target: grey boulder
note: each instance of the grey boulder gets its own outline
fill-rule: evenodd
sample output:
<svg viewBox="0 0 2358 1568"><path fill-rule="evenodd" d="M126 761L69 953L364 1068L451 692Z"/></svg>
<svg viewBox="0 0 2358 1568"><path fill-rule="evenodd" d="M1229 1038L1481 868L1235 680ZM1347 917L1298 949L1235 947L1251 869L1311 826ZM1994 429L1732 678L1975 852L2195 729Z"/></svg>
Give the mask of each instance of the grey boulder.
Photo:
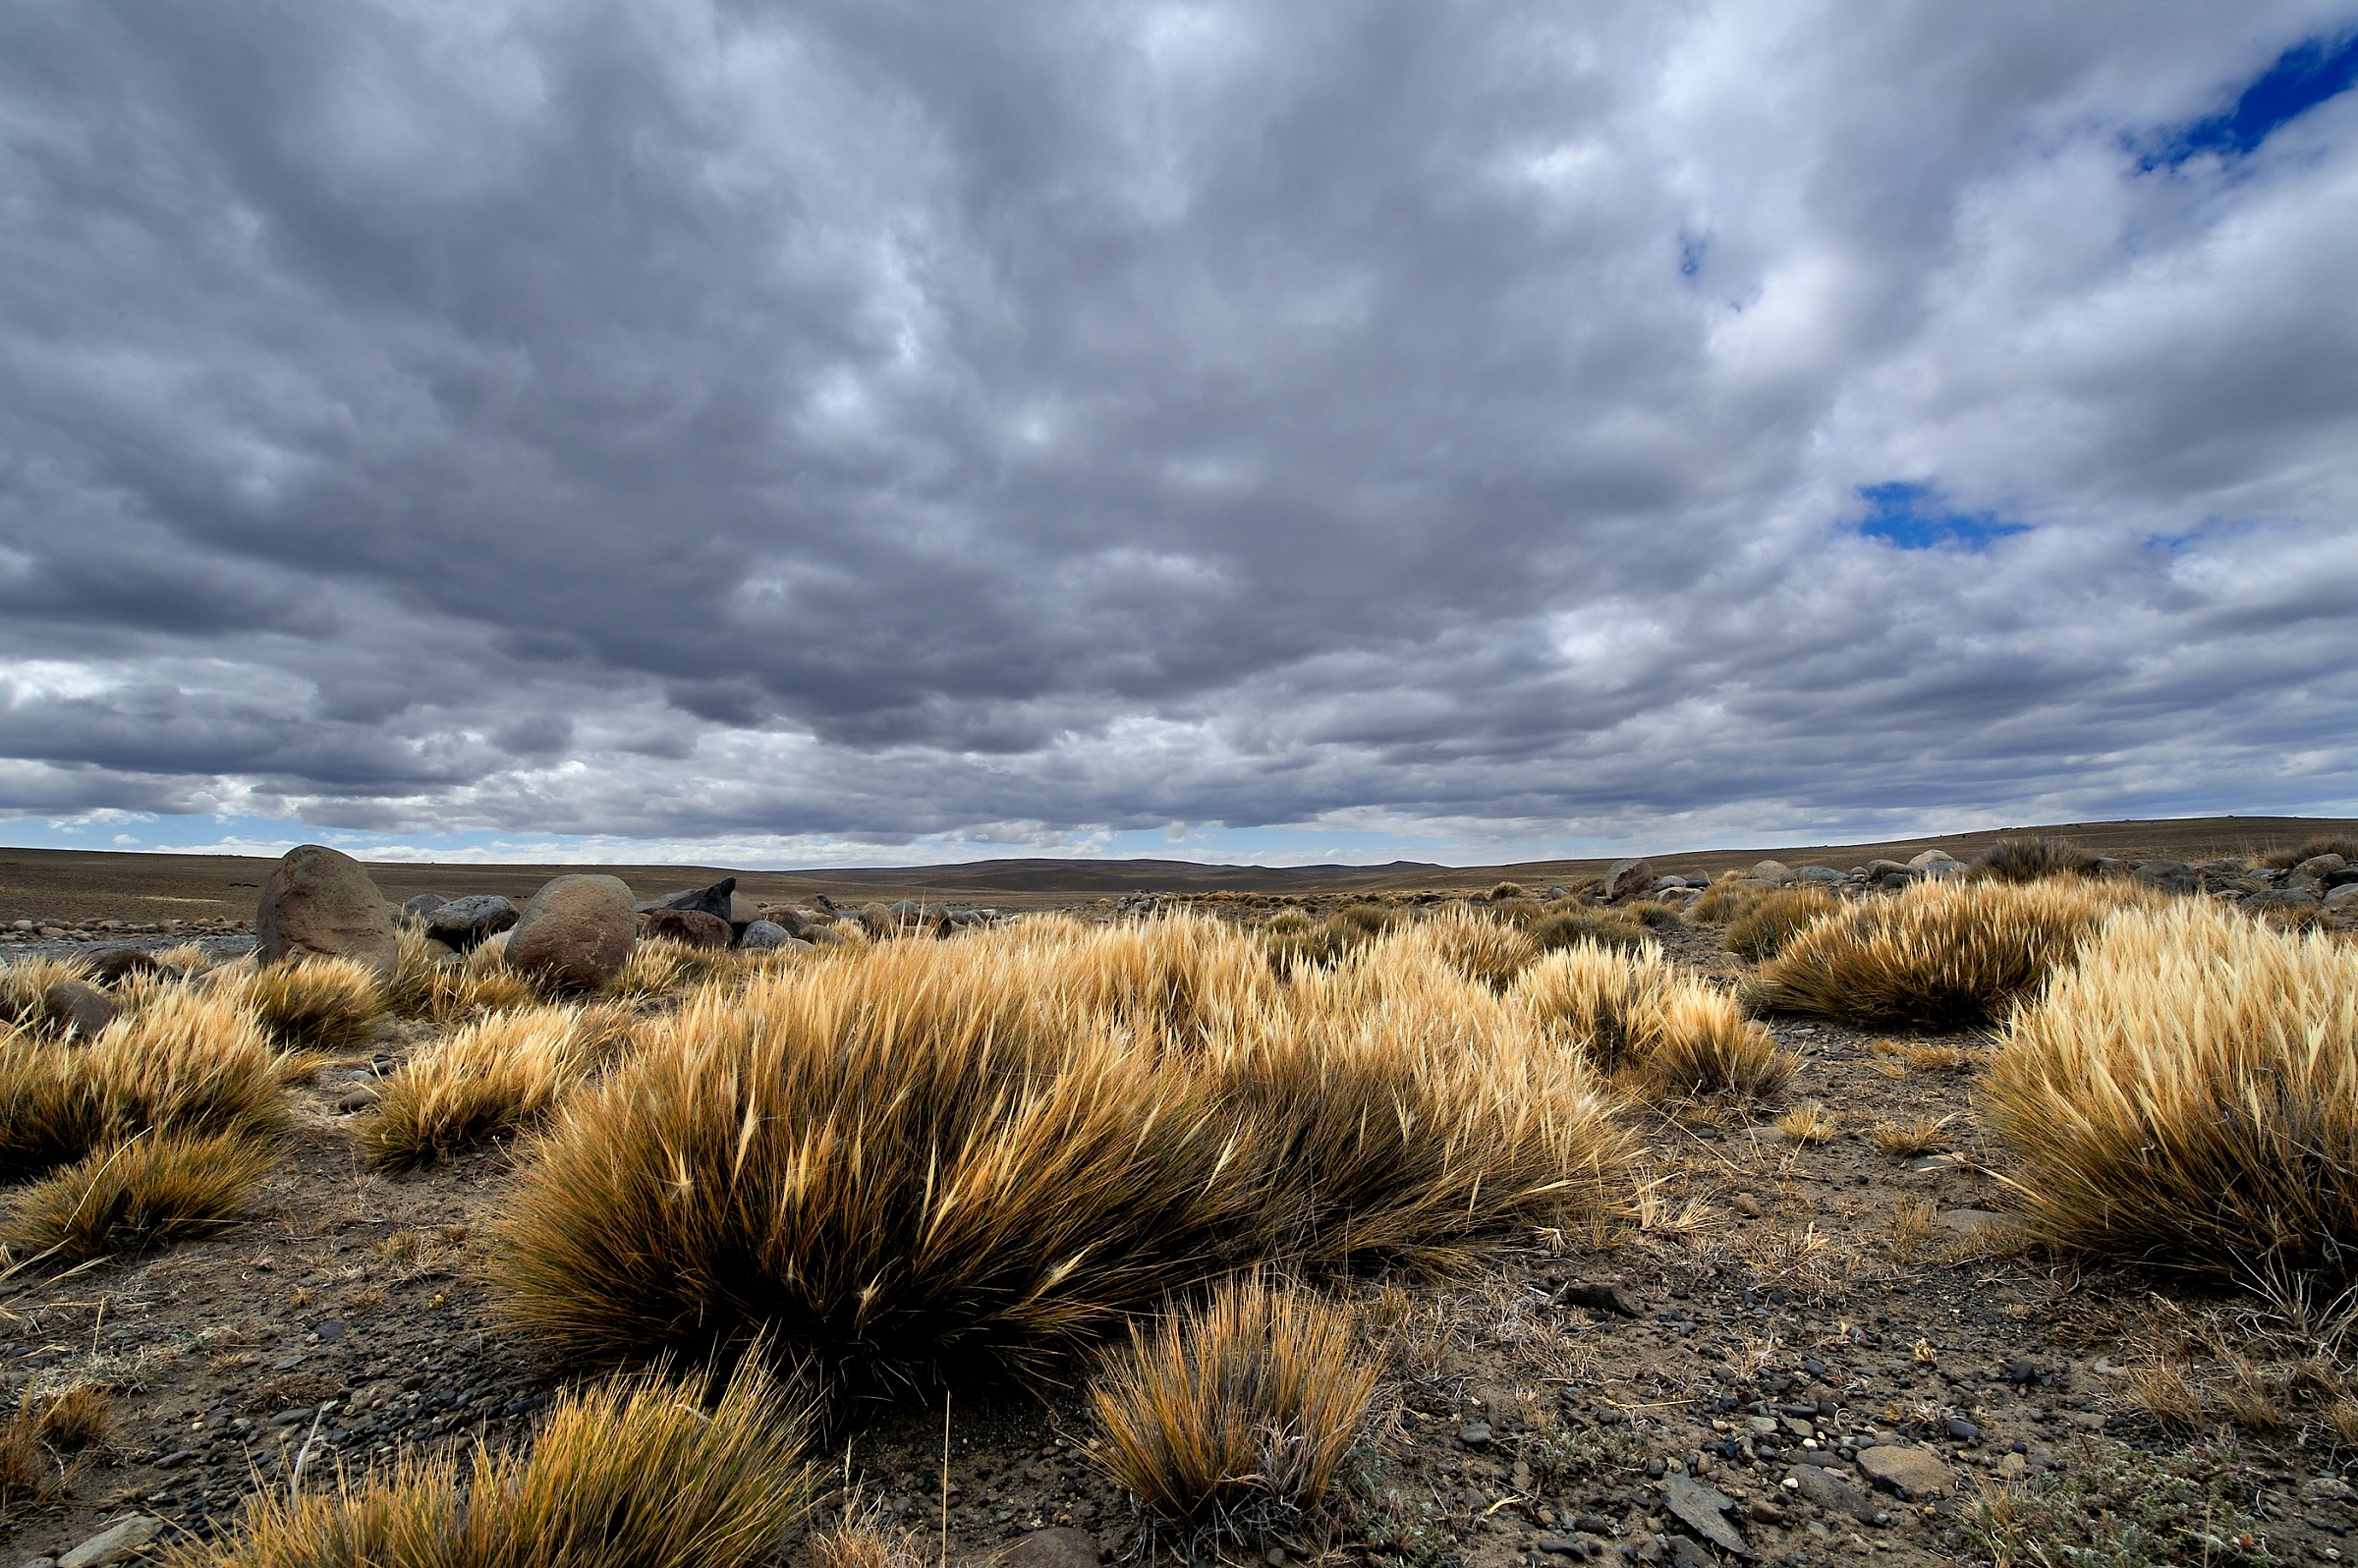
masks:
<svg viewBox="0 0 2358 1568"><path fill-rule="evenodd" d="M713 916L725 924L731 922L733 913L733 896L737 880L733 874L707 886L681 890L640 906L642 912L650 913L657 910L693 910Z"/></svg>
<svg viewBox="0 0 2358 1568"><path fill-rule="evenodd" d="M1604 878L1603 895L1609 901L1616 901L1651 889L1656 876L1651 864L1643 858L1626 858L1612 863Z"/></svg>
<svg viewBox="0 0 2358 1568"><path fill-rule="evenodd" d="M492 935L515 926L521 914L506 897L490 894L477 894L446 902L426 914L423 924L428 936L460 951L468 951Z"/></svg>
<svg viewBox="0 0 2358 1568"><path fill-rule="evenodd" d="M2193 894L2201 890L2201 879L2193 868L2181 861L2170 859L2153 859L2133 864L2130 872L2132 879L2143 885L2170 894Z"/></svg>

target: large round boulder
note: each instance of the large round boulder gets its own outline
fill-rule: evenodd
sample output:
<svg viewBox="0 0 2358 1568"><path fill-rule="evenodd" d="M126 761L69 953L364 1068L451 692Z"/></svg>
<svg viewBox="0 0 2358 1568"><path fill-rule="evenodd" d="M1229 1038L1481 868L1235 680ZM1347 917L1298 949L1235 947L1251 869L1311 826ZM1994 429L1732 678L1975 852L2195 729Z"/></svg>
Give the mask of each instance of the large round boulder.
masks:
<svg viewBox="0 0 2358 1568"><path fill-rule="evenodd" d="M1612 863L1604 878L1603 895L1609 901L1617 901L1650 891L1655 880L1655 872L1649 862L1643 858L1626 858Z"/></svg>
<svg viewBox="0 0 2358 1568"><path fill-rule="evenodd" d="M617 877L603 874L567 874L552 879L533 895L507 935L505 956L512 967L565 988L595 989L606 985L629 958L638 937L638 918L630 888Z"/></svg>
<svg viewBox="0 0 2358 1568"><path fill-rule="evenodd" d="M264 965L315 956L345 958L361 964L390 980L398 964L397 934L389 907L360 862L324 846L303 845L291 851L272 868L261 887L254 924L255 953Z"/></svg>

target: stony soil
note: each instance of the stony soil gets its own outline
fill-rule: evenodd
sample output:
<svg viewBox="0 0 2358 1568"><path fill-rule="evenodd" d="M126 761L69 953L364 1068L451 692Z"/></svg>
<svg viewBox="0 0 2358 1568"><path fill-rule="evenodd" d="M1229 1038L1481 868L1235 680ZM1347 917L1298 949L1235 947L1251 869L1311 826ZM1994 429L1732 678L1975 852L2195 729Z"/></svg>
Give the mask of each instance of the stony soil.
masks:
<svg viewBox="0 0 2358 1568"><path fill-rule="evenodd" d="M1937 1563L1988 1560L1970 1528L1989 1487L2068 1483L2121 1456L2181 1450L2196 1434L2163 1430L2137 1408L2118 1370L2146 1354L2155 1294L2187 1314L2221 1306L2174 1282L2014 1255L1982 1216L2008 1206L1973 1120L1970 1062L1989 1040L1973 1034L1896 1042L1960 1047L1966 1067L1915 1064L1880 1037L1823 1024L1776 1024L1803 1063L1794 1096L1842 1113L1830 1142L1797 1145L1761 1114L1700 1104L1643 1116L1652 1186L1644 1225L1616 1238L1518 1237L1462 1279L1358 1282L1353 1297L1393 1372L1376 1429L1332 1517L1281 1545L1295 1557L1488 1565L1595 1560ZM513 1168L498 1148L401 1179L375 1174L360 1161L343 1105L428 1036L426 1025L392 1024L304 1088L287 1154L252 1216L213 1241L0 1286L0 1364L13 1390L96 1379L116 1390L112 1434L80 1463L64 1495L0 1525L6 1568L68 1549L133 1510L200 1536L225 1524L248 1489L363 1469L406 1449L523 1437L563 1375L494 1315L477 1270ZM826 1442L836 1509L878 1509L915 1533L924 1556L971 1560L1020 1543L1044 1563L1066 1526L1104 1555L1140 1552L1139 1522L1088 1456L1093 1433L1078 1397L958 1391L946 1404L938 1393L854 1411ZM2295 1415L2291 1425L2236 1432L2227 1468L2276 1561L2335 1562L2357 1518L2338 1454ZM1741 973L1707 927L1672 938L1673 956L1714 977ZM1923 1158L1885 1153L1872 1127L1947 1119Z"/></svg>

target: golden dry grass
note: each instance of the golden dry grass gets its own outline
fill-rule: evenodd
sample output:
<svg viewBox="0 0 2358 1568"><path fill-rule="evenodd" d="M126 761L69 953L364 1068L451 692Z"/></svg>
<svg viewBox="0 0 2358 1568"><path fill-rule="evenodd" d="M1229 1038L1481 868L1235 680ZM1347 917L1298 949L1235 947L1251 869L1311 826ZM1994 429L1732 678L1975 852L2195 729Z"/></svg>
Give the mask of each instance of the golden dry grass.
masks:
<svg viewBox="0 0 2358 1568"><path fill-rule="evenodd" d="M2314 1271L2338 1280L2358 1276L2358 949L2321 935L2290 936L2195 903L2117 914L2073 969L2056 978L2043 1002L2015 1017L1985 1080L1982 1114L2009 1150L2034 1235L2054 1246L2204 1271Z"/></svg>
<svg viewBox="0 0 2358 1568"><path fill-rule="evenodd" d="M772 1561L781 1536L807 1513L814 1487L804 1457L801 1414L759 1366L748 1363L707 1410L696 1385L654 1375L620 1379L561 1393L528 1451L495 1451L477 1443L464 1474L455 1456L412 1457L363 1481L294 1495L275 1487L253 1494L235 1531L210 1544L189 1540L164 1558L176 1568L350 1568L365 1564L430 1564L437 1568L746 1568Z"/></svg>
<svg viewBox="0 0 2358 1568"><path fill-rule="evenodd" d="M5 1522L19 1506L43 1502L66 1485L75 1467L75 1457L100 1440L110 1425L112 1400L104 1389L88 1384L79 1384L39 1399L28 1382L10 1421L0 1428L0 1522Z"/></svg>
<svg viewBox="0 0 2358 1568"><path fill-rule="evenodd" d="M1151 1332L1133 1327L1127 1350L1108 1356L1089 1389L1090 1406L1104 1439L1100 1460L1113 1477L1157 1517L1201 1544L1216 1540L1248 1541L1316 1508L1360 1431L1378 1372L1359 1355L1350 1318L1315 1296L1253 1276L1221 1283L1201 1308L1167 1315Z"/></svg>
<svg viewBox="0 0 2358 1568"><path fill-rule="evenodd" d="M1998 839L1973 864L1977 873L1995 880L2014 883L2027 883L2053 877L2085 875L2095 870L2095 857L2068 840L2044 837L2011 837Z"/></svg>
<svg viewBox="0 0 2358 1568"><path fill-rule="evenodd" d="M18 958L0 966L0 1027L10 1027L46 1034L52 1028L45 995L51 986L62 980L89 981L89 969L78 961L35 956Z"/></svg>
<svg viewBox="0 0 2358 1568"><path fill-rule="evenodd" d="M525 1170L495 1265L510 1315L560 1352L622 1360L671 1348L698 1357L764 1335L833 1373L864 1380L926 1375L953 1354L960 1368L1040 1375L1133 1311L1240 1265L1299 1248L1327 1263L1450 1252L1518 1224L1588 1223L1626 1200L1625 1143L1581 1057L1545 1039L1488 986L1463 978L1427 925L1389 933L1336 969L1274 977L1251 934L1194 919L1102 928L1045 920L940 943L884 943L752 978L737 995L695 992L599 1084L572 1098Z"/></svg>
<svg viewBox="0 0 2358 1568"><path fill-rule="evenodd" d="M1991 882L1921 882L1888 899L1870 900L1804 927L1759 972L1748 998L1761 1009L1813 1014L1869 1026L1905 1025L1937 1028L1975 1024L2001 1016L2016 1001L2034 996L2059 965L2067 964L2111 912L2151 898L2131 887L2067 878L2018 885Z"/></svg>
<svg viewBox="0 0 2358 1568"><path fill-rule="evenodd" d="M1798 933L1823 917L1836 913L1843 907L1840 899L1822 888L1802 887L1764 893L1730 921L1722 941L1729 951L1749 962L1763 962L1777 955Z"/></svg>
<svg viewBox="0 0 2358 1568"><path fill-rule="evenodd" d="M1631 956L1584 944L1545 957L1526 969L1509 995L1540 1030L1586 1053L1600 1068L1624 1070L1643 1092L1658 1097L1726 1091L1768 1100L1784 1092L1793 1072L1793 1060L1725 994L1684 974L1651 946Z"/></svg>
<svg viewBox="0 0 2358 1568"><path fill-rule="evenodd" d="M1463 907L1452 907L1416 927L1423 940L1459 974L1496 989L1502 989L1538 955L1539 949L1533 938L1517 925L1497 921Z"/></svg>
<svg viewBox="0 0 2358 1568"><path fill-rule="evenodd" d="M384 1081L375 1112L359 1122L356 1135L371 1159L380 1166L399 1169L418 1166L466 1147L515 1133L545 1117L599 1062L604 1032L589 1030L581 1007L547 1005L490 1014L416 1055Z"/></svg>
<svg viewBox="0 0 2358 1568"><path fill-rule="evenodd" d="M137 1136L51 1173L15 1197L0 1227L0 1240L13 1260L71 1264L110 1254L141 1251L215 1232L242 1211L271 1161L267 1146L237 1134L149 1133Z"/></svg>
<svg viewBox="0 0 2358 1568"><path fill-rule="evenodd" d="M1795 1143L1806 1146L1820 1145L1830 1141L1836 1136L1843 1119L1842 1113L1815 1102L1793 1106L1776 1118L1774 1125Z"/></svg>
<svg viewBox="0 0 2358 1568"><path fill-rule="evenodd" d="M1623 911L1575 908L1552 912L1527 927L1532 942L1543 954L1585 943L1600 947L1630 952L1641 951L1656 944L1649 927Z"/></svg>
<svg viewBox="0 0 2358 1568"><path fill-rule="evenodd" d="M1712 882L1694 903L1688 912L1692 920L1700 924L1726 924L1752 912L1768 896L1769 888L1731 873Z"/></svg>
<svg viewBox="0 0 2358 1568"><path fill-rule="evenodd" d="M372 1025L386 1010L386 986L374 972L350 960L312 957L302 961L243 968L228 987L239 1003L252 1011L267 1037L279 1047L331 1052L349 1050L366 1038Z"/></svg>
<svg viewBox="0 0 2358 1568"><path fill-rule="evenodd" d="M695 986L730 981L738 973L736 955L728 949L700 947L674 938L661 936L642 936L606 989L611 995L632 1000L656 1000Z"/></svg>

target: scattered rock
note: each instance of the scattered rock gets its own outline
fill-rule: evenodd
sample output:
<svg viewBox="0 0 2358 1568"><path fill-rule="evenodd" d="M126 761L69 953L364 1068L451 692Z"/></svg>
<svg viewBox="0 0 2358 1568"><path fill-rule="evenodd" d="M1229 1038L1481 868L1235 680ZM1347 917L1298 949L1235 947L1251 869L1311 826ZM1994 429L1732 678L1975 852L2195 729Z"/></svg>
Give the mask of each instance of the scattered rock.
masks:
<svg viewBox="0 0 2358 1568"><path fill-rule="evenodd" d="M1908 868L1929 878L1939 879L1962 874L1964 865L1945 852L1937 849L1928 849L1911 858L1906 864Z"/></svg>
<svg viewBox="0 0 2358 1568"><path fill-rule="evenodd" d="M1968 1237L1974 1236L1991 1227L2009 1223L2009 1217L1997 1212L1969 1207L1946 1209L1937 1215L1937 1222L1949 1230Z"/></svg>
<svg viewBox="0 0 2358 1568"><path fill-rule="evenodd" d="M424 916L424 929L429 936L461 952L468 951L489 937L516 925L521 914L508 898L493 894L476 894L441 904Z"/></svg>
<svg viewBox="0 0 2358 1568"><path fill-rule="evenodd" d="M1791 880L1793 872L1787 865L1771 858L1758 863L1750 869L1749 876L1771 887L1781 886Z"/></svg>
<svg viewBox="0 0 2358 1568"><path fill-rule="evenodd" d="M710 915L725 924L730 923L733 910L732 898L737 880L735 876L727 876L708 886L683 890L665 896L641 907L646 913L661 910L695 911Z"/></svg>
<svg viewBox="0 0 2358 1568"><path fill-rule="evenodd" d="M424 918L451 901L440 894L429 892L423 892L413 896L400 906L402 915L414 922L422 922Z"/></svg>
<svg viewBox="0 0 2358 1568"><path fill-rule="evenodd" d="M157 1539L164 1527L163 1521L152 1516L135 1513L121 1519L68 1551L59 1560L58 1568L108 1568L145 1555L144 1549Z"/></svg>
<svg viewBox="0 0 2358 1568"><path fill-rule="evenodd" d="M512 967L574 988L598 988L610 980L628 959L637 939L637 917L628 887L619 878L603 874L567 874L552 879L533 895L507 935L506 958Z"/></svg>
<svg viewBox="0 0 2358 1568"><path fill-rule="evenodd" d="M2323 898L2323 907L2331 910L2358 909L2358 882L2349 882L2334 887Z"/></svg>
<svg viewBox="0 0 2358 1568"><path fill-rule="evenodd" d="M1642 858L1626 858L1613 863L1604 878L1603 895L1608 901L1617 901L1651 889L1656 874L1649 862Z"/></svg>
<svg viewBox="0 0 2358 1568"><path fill-rule="evenodd" d="M1820 1507L1870 1524L1874 1522L1879 1512L1870 1497L1826 1470L1813 1466L1796 1466L1787 1474L1798 1494Z"/></svg>
<svg viewBox="0 0 2358 1568"><path fill-rule="evenodd" d="M2349 862L2339 854L2329 854L2308 858L2291 868L2288 880L2323 884L2335 874L2347 868Z"/></svg>
<svg viewBox="0 0 2358 1568"><path fill-rule="evenodd" d="M50 1025L64 1033L85 1039L93 1038L118 1015L114 1002L103 990L80 980L62 980L51 983L42 993L42 1011Z"/></svg>
<svg viewBox="0 0 2358 1568"><path fill-rule="evenodd" d="M2156 859L2137 863L2131 867L2130 875L2135 881L2158 890L2173 894L2191 894L2201 891L2201 879L2193 868L2184 862L2168 859Z"/></svg>
<svg viewBox="0 0 2358 1568"><path fill-rule="evenodd" d="M398 967L397 936L388 906L360 862L325 846L304 845L292 850L273 867L261 885L254 924L256 957L264 966L308 956L343 957L364 965L389 980Z"/></svg>
<svg viewBox="0 0 2358 1568"><path fill-rule="evenodd" d="M1463 1425L1457 1434L1459 1440L1469 1449L1480 1451L1488 1448L1492 1440L1492 1428L1486 1423L1474 1422Z"/></svg>
<svg viewBox="0 0 2358 1568"><path fill-rule="evenodd" d="M644 916L644 935L667 938L698 948L726 950L731 944L731 928L726 921L702 909L658 908Z"/></svg>
<svg viewBox="0 0 2358 1568"><path fill-rule="evenodd" d="M336 1103L337 1111L342 1114L355 1114L374 1107L379 1101L379 1092L369 1087L362 1086L353 1088L340 1096Z"/></svg>
<svg viewBox="0 0 2358 1568"><path fill-rule="evenodd" d="M995 1560L1007 1568L1096 1568L1102 1554L1095 1539L1083 1531L1060 1527L1034 1531L1022 1536L999 1553Z"/></svg>
<svg viewBox="0 0 2358 1568"><path fill-rule="evenodd" d="M2299 886L2288 886L2254 893L2245 902L2245 907L2255 909L2306 910L2318 908L2321 902L2319 894L2313 887Z"/></svg>
<svg viewBox="0 0 2358 1568"><path fill-rule="evenodd" d="M1924 1448L1881 1443L1860 1453L1857 1462L1861 1470L1874 1484L1910 1501L1920 1501L1948 1492L1954 1481L1951 1467Z"/></svg>
<svg viewBox="0 0 2358 1568"><path fill-rule="evenodd" d="M740 947L752 951L766 951L784 949L807 949L814 945L795 936L783 925L765 919L758 919L745 926L739 941Z"/></svg>
<svg viewBox="0 0 2358 1568"><path fill-rule="evenodd" d="M1697 1534L1723 1550L1738 1555L1749 1555L1749 1546L1743 1537L1724 1516L1736 1507L1735 1500L1707 1484L1700 1482L1682 1472L1671 1472L1662 1479L1663 1501L1668 1510Z"/></svg>
<svg viewBox="0 0 2358 1568"><path fill-rule="evenodd" d="M163 972L169 967L147 950L128 945L117 945L99 949L84 961L94 980L99 984L111 986L125 978Z"/></svg>
<svg viewBox="0 0 2358 1568"><path fill-rule="evenodd" d="M1568 1281L1557 1290L1551 1300L1557 1305L1575 1307L1595 1312L1606 1312L1624 1317L1635 1318L1643 1316L1644 1309L1618 1283L1609 1282Z"/></svg>
<svg viewBox="0 0 2358 1568"><path fill-rule="evenodd" d="M1764 1209L1756 1198L1746 1193L1736 1193L1728 1199L1729 1207L1738 1214L1747 1218L1760 1218Z"/></svg>
<svg viewBox="0 0 2358 1568"><path fill-rule="evenodd" d="M1806 886L1826 886L1839 884L1847 880L1844 873L1828 867L1819 866L1805 866L1794 870L1791 874L1794 881Z"/></svg>

